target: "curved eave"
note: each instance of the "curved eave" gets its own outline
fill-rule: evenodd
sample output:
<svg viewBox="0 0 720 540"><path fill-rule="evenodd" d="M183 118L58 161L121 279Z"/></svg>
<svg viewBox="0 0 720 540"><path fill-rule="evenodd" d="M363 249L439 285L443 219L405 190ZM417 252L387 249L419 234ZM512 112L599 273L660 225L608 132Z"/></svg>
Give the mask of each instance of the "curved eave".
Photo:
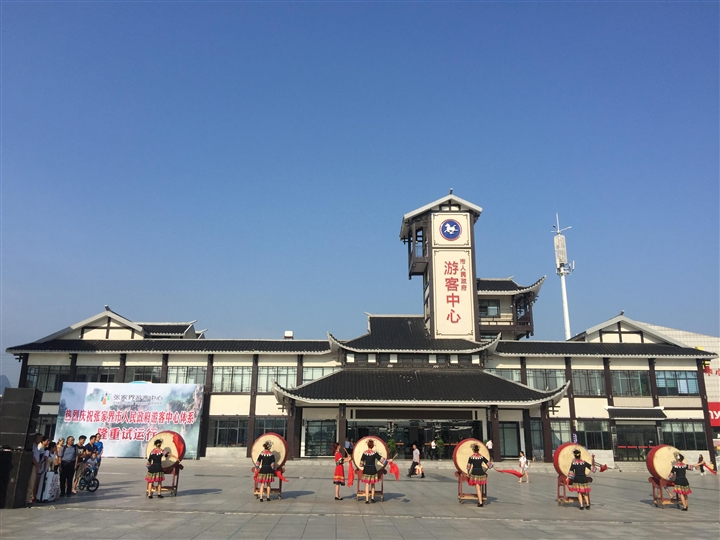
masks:
<svg viewBox="0 0 720 540"><path fill-rule="evenodd" d="M297 403L308 405L336 405L340 403L353 406L390 406L395 407L399 406L416 407L486 407L494 405L501 405L505 407L512 407L523 408L540 405L540 404L550 402L555 406L566 394L570 384L569 380L564 386L559 388L556 392L549 394L542 399L525 401L483 401L479 400L463 401L444 400L440 401L414 400L378 400L356 399L316 399L299 396L273 382L273 392L278 403L284 406L289 405L289 400L293 400Z"/></svg>
<svg viewBox="0 0 720 540"><path fill-rule="evenodd" d="M401 349L397 348L391 349L368 348L366 349L350 346L336 339L332 334L328 333L328 337L331 343L340 348L351 352L364 353L410 353L433 354L475 354L487 350L492 354L495 350L500 340L501 334L498 334L494 340L490 342L475 342L468 340L468 342L477 344L478 348L462 349L424 349L420 348L406 349Z"/></svg>
<svg viewBox="0 0 720 540"><path fill-rule="evenodd" d="M527 358L534 357L544 358L553 357L592 358L596 358L600 357L607 358L640 358L645 359L649 358L680 359L688 359L703 358L710 359L718 356L716 354L698 350L698 353L705 353L694 355L673 355L651 354L629 354L587 353L583 354L574 352L559 353L527 353L525 352L519 353L494 352L494 356L514 358L525 357Z"/></svg>
<svg viewBox="0 0 720 540"><path fill-rule="evenodd" d="M518 290L508 291L504 291L484 290L478 289L477 292L478 295L509 296L514 296L527 293L532 293L536 296L538 295L539 291L545 280L547 276L544 276L531 285Z"/></svg>

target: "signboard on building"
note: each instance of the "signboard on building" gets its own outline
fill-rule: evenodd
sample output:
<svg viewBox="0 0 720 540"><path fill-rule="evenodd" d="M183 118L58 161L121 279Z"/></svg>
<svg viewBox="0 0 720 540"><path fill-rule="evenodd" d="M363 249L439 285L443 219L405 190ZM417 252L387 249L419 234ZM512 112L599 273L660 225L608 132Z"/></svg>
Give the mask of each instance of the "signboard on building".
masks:
<svg viewBox="0 0 720 540"><path fill-rule="evenodd" d="M181 434L187 445L185 457L191 459L196 458L199 438L203 403L203 385L190 384L110 383L64 383L60 399L56 433L56 438L74 436L100 434L104 445L103 457L145 457L146 444L157 433L163 431L174 431Z"/></svg>

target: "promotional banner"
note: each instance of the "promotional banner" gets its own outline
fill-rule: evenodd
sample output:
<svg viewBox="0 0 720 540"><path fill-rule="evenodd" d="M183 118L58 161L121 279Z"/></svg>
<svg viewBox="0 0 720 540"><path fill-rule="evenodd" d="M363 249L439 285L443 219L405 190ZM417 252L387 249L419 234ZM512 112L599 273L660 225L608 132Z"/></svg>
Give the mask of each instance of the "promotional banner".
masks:
<svg viewBox="0 0 720 540"><path fill-rule="evenodd" d="M185 458L196 459L203 403L203 385L190 384L110 383L64 383L62 389L55 438L73 436L76 440L81 435L90 436L97 433L101 435L104 446L103 457L145 457L146 444L157 433L163 431L175 431L183 437L187 446Z"/></svg>

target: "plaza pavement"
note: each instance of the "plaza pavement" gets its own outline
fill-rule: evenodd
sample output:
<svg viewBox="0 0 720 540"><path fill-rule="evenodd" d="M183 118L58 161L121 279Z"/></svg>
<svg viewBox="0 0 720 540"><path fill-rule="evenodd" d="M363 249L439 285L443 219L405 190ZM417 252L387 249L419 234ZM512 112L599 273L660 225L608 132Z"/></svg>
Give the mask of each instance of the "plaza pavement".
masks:
<svg viewBox="0 0 720 540"><path fill-rule="evenodd" d="M203 460L186 462L180 478L178 496L149 500L145 498L144 461L106 458L102 464L100 490L28 509L0 510L0 538L61 538L186 539L304 539L313 540L336 539L505 539L605 539L614 537L720 539L720 482L716 476L689 473L693 493L688 513L669 505L663 509L653 507L647 472L610 471L595 475L592 511L559 506L555 500L557 475L543 464L531 469L531 484L518 484L514 476L493 472L489 475L489 504L479 509L472 501L459 505L451 462L426 462L426 479L404 477L409 462L399 462L402 474L400 481L385 481L385 502L367 505L354 500L348 487L341 488L342 501L335 501L332 482L333 466L330 460L288 461L282 500L261 503L252 496L251 461L230 462ZM511 468L514 462L499 463L499 468Z"/></svg>

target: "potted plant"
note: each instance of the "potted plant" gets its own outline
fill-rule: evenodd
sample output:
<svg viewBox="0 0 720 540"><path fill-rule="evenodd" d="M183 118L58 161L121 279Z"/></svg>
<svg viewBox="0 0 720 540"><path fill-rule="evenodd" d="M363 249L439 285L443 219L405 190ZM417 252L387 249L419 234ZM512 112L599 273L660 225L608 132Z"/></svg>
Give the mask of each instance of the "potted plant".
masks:
<svg viewBox="0 0 720 540"><path fill-rule="evenodd" d="M388 439L387 444L389 454L389 458L395 456L397 449L397 444L394 438L393 439L392 437Z"/></svg>
<svg viewBox="0 0 720 540"><path fill-rule="evenodd" d="M444 441L440 438L439 437L436 441L436 448L438 459L442 459L444 456L445 448Z"/></svg>

